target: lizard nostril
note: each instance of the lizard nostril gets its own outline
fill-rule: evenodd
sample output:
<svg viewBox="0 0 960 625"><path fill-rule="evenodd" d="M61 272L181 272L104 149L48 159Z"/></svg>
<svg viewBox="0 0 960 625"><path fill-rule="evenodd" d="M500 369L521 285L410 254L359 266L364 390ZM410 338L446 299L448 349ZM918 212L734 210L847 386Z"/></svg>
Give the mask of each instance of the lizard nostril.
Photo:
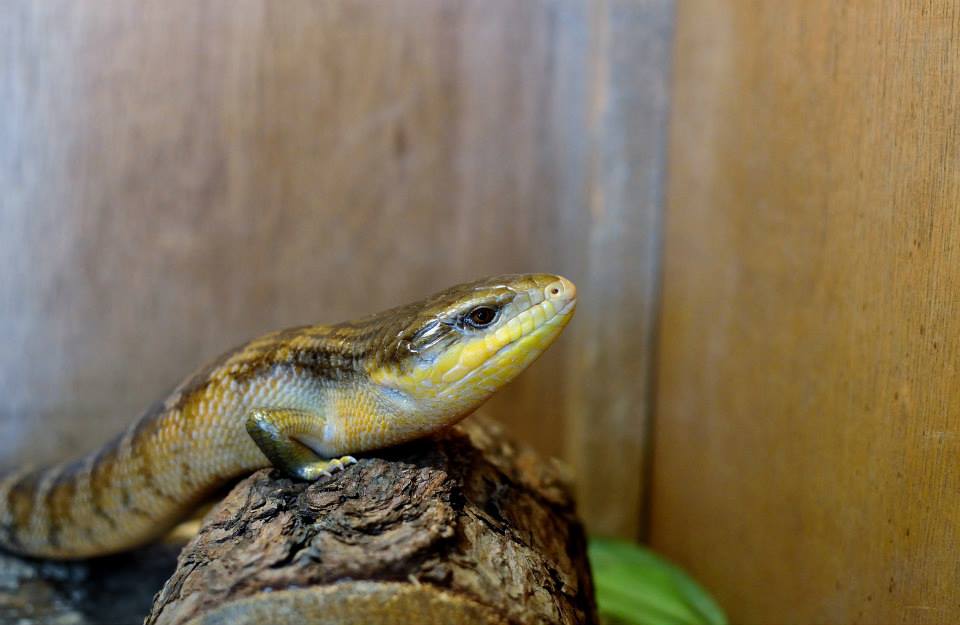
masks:
<svg viewBox="0 0 960 625"><path fill-rule="evenodd" d="M572 282L562 277L557 276L555 280L545 286L543 293L546 298L557 301L568 301L573 300L576 296L576 290Z"/></svg>

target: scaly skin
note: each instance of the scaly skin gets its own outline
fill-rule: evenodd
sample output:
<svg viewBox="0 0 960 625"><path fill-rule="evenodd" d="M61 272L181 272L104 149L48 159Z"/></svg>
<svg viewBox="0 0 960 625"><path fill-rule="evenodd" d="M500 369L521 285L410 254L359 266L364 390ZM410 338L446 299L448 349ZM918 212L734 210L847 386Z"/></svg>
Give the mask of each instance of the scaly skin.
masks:
<svg viewBox="0 0 960 625"><path fill-rule="evenodd" d="M562 277L545 274L500 276L454 287L416 303L348 323L295 328L268 334L231 351L181 383L166 399L155 404L123 433L98 451L76 461L9 476L0 483L0 547L34 557L73 559L109 554L142 545L163 534L217 488L242 475L272 464L297 478L314 479L350 462L353 458L329 459L393 445L426 435L458 422L524 369L554 341L573 314L576 298L574 285Z"/></svg>

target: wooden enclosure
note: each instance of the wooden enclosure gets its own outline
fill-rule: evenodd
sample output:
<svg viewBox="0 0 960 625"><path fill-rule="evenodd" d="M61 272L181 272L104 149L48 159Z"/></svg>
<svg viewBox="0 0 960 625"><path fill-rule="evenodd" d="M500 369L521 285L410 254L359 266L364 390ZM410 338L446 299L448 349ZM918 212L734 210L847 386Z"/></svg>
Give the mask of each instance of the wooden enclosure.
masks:
<svg viewBox="0 0 960 625"><path fill-rule="evenodd" d="M50 460L96 447L203 361L252 335L281 326L343 319L400 303L462 280L506 271L551 271L569 276L580 287L579 311L565 338L487 409L518 437L572 463L581 511L593 532L646 537L714 591L735 622L946 622L960 620L957 559L960 521L960 12L949 2L836 3L820 0L786 3L704 0L664 0L189 1L23 2L0 6L0 466Z"/></svg>
<svg viewBox="0 0 960 625"><path fill-rule="evenodd" d="M665 145L672 6L670 2L518 0L492 4L479 0L317 2L312 0L23 2L0 4L0 354L0 465L48 461L95 448L207 359L258 333L289 325L347 319L408 301L462 280L503 272L546 271L567 275L582 288L577 322L547 355L488 407L515 435L574 464L583 512L594 530L634 537L639 528L651 332L654 311Z"/></svg>
<svg viewBox="0 0 960 625"><path fill-rule="evenodd" d="M841 3L824 1L766 3L695 0L678 4L656 418L653 486L649 508L652 544L688 567L713 591L737 623L947 623L960 621L958 550L960 543L960 39L960 11L950 2Z"/></svg>

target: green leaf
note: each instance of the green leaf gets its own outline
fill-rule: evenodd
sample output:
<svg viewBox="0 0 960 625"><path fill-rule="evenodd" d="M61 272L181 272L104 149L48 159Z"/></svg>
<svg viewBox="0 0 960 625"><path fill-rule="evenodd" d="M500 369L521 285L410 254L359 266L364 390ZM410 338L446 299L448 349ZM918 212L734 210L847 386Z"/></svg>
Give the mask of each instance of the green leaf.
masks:
<svg viewBox="0 0 960 625"><path fill-rule="evenodd" d="M589 555L596 588L598 607L602 618L607 622L628 625L727 625L726 616L709 594L680 569L645 548L630 542L592 537L589 544Z"/></svg>

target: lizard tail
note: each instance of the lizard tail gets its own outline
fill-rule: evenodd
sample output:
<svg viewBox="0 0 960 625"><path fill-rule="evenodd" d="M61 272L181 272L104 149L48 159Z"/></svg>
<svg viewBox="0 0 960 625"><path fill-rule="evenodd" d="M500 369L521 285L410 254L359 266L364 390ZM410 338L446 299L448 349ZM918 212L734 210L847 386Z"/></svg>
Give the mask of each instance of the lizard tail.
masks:
<svg viewBox="0 0 960 625"><path fill-rule="evenodd" d="M81 459L36 470L22 471L6 476L0 484L0 546L9 551L26 556L60 559L74 559L110 553L138 546L168 528L174 502L164 500L164 506L151 505L136 487L136 474L142 467L135 457L123 457L122 438L118 438L100 450Z"/></svg>
<svg viewBox="0 0 960 625"><path fill-rule="evenodd" d="M5 476L0 483L0 547L20 555L56 559L78 559L124 551L147 543L168 531L212 490L232 476L219 476L215 471L198 471L202 450L198 445L181 444L173 448L162 444L165 415L154 409L101 449L80 459L36 470L25 470Z"/></svg>

